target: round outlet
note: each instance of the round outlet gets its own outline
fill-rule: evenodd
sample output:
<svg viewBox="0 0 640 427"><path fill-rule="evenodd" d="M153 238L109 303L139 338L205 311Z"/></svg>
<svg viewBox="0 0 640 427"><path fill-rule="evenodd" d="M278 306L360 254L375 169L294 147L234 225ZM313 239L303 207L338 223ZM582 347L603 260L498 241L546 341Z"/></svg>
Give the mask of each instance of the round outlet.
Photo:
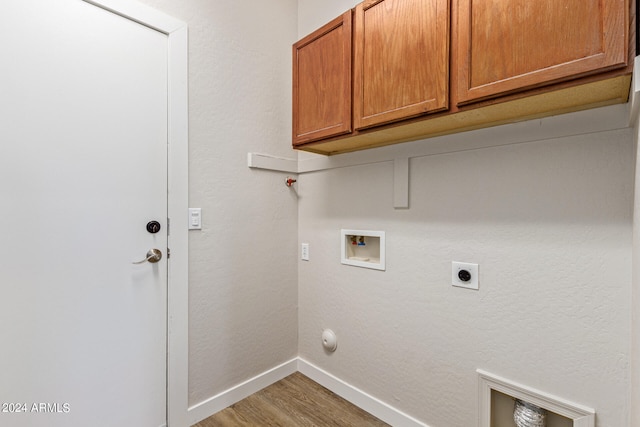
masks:
<svg viewBox="0 0 640 427"><path fill-rule="evenodd" d="M463 269L458 272L458 277L461 281L466 282L468 282L471 278L471 273L467 270Z"/></svg>

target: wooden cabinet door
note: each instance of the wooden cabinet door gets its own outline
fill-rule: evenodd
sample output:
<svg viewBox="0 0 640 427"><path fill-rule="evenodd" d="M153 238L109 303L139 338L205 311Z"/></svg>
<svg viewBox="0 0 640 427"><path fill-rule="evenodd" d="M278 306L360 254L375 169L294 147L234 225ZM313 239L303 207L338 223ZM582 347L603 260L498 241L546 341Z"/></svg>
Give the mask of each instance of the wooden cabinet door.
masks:
<svg viewBox="0 0 640 427"><path fill-rule="evenodd" d="M628 28L627 24L628 0L458 0L454 17L457 21L457 38L454 42L454 48L457 59L457 72L458 100L460 104L467 102L488 98L522 89L535 87L626 65L628 48Z"/></svg>
<svg viewBox="0 0 640 427"><path fill-rule="evenodd" d="M448 109L449 49L449 0L366 0L356 7L354 29L354 128L360 129L441 110Z"/></svg>
<svg viewBox="0 0 640 427"><path fill-rule="evenodd" d="M312 141L352 132L351 84L352 60L352 14L350 10L308 36L293 45L293 146Z"/></svg>

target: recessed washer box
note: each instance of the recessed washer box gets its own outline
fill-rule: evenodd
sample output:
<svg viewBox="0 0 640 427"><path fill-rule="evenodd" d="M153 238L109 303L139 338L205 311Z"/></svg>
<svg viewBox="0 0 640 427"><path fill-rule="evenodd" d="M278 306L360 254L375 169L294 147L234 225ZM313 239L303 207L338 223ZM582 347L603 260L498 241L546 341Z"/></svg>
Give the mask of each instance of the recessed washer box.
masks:
<svg viewBox="0 0 640 427"><path fill-rule="evenodd" d="M358 230L341 229L341 260L342 264L366 268L381 270L385 270L385 231Z"/></svg>

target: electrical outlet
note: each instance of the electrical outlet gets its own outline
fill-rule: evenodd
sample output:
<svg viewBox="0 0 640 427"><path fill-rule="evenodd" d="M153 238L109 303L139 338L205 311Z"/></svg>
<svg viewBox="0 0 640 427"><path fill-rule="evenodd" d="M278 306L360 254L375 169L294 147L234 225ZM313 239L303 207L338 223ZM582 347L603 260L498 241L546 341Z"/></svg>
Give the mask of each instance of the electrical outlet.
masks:
<svg viewBox="0 0 640 427"><path fill-rule="evenodd" d="M452 264L452 285L458 287L477 290L479 289L479 271L478 264L458 262L453 261Z"/></svg>
<svg viewBox="0 0 640 427"><path fill-rule="evenodd" d="M301 259L307 261L309 261L309 244L307 243L302 243L301 246Z"/></svg>

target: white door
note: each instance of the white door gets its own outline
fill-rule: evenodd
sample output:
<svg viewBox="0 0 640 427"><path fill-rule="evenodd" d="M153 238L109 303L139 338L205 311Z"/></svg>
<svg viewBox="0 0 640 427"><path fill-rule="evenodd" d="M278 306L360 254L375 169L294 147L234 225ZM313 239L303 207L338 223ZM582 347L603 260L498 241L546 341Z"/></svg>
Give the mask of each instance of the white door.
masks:
<svg viewBox="0 0 640 427"><path fill-rule="evenodd" d="M57 426L154 427L166 424L167 224L167 40L164 34L79 0L2 0L0 12L0 290L0 426ZM158 263L132 264L145 258L147 251L157 247L163 254ZM150 233L145 226L155 220L162 226L158 233Z"/></svg>

